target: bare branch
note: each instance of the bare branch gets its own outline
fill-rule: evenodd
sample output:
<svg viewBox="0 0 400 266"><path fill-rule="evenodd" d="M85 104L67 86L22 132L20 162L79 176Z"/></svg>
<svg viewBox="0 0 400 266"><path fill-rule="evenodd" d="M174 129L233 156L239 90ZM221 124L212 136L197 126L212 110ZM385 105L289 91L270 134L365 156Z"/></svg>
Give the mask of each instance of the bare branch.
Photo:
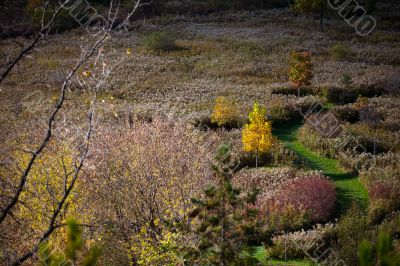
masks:
<svg viewBox="0 0 400 266"><path fill-rule="evenodd" d="M56 229L60 226L56 224L56 222L58 217L65 206L65 204L74 187L77 180L84 164L84 162L88 154L93 126L93 119L95 107L94 106L96 99L93 99L93 107L89 115L89 124L87 132L84 141L84 149L81 154L79 161L75 169L73 177L70 184L69 184L64 192L62 197L52 215L47 229L42 235L32 250L26 253L14 262L12 265L20 265L35 254L39 248L40 244L44 242L54 231Z"/></svg>
<svg viewBox="0 0 400 266"><path fill-rule="evenodd" d="M20 178L19 184L12 201L3 209L0 218L0 224L3 222L10 211L17 203L22 192L25 186L28 176L33 165L37 158L42 152L49 142L52 136L52 128L57 115L62 107L66 98L66 90L69 84L71 79L77 71L95 52L99 48L103 45L105 41L108 36L108 31L103 36L95 42L91 49L85 52L79 61L74 67L64 81L61 88L61 93L58 101L55 108L52 113L49 119L48 119L46 136L42 142L39 146L34 152L28 163L28 164Z"/></svg>
<svg viewBox="0 0 400 266"><path fill-rule="evenodd" d="M55 20L63 8L64 5L69 3L72 0L65 0L62 5L58 7L52 16L47 24L45 24L45 15L49 2L47 1L42 7L44 10L41 21L41 28L32 41L27 47L23 48L20 52L14 59L8 62L3 65L8 65L4 72L0 75L0 85L12 70L20 61L31 53L35 47L39 42L41 40L49 33L54 25Z"/></svg>

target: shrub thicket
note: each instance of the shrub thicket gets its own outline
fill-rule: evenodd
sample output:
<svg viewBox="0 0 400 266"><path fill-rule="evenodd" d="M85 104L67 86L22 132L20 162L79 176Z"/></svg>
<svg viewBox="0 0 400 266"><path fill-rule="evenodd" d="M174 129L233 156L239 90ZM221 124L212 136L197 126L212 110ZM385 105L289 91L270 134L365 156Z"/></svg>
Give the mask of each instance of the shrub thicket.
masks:
<svg viewBox="0 0 400 266"><path fill-rule="evenodd" d="M216 98L214 107L213 112L211 116L211 122L216 124L221 127L221 126L228 127L237 127L239 124L239 113L237 109L236 104L234 101L222 96Z"/></svg>
<svg viewBox="0 0 400 266"><path fill-rule="evenodd" d="M383 94L384 90L383 88L379 86L372 85L366 86L362 85L355 88L338 87L332 86L334 87L327 87L321 90L321 94L326 98L328 102L333 103L343 104L352 103L356 101L359 96L370 97L379 96Z"/></svg>
<svg viewBox="0 0 400 266"><path fill-rule="evenodd" d="M60 32L61 32L73 29L79 27L80 24L71 16L68 10L62 9L57 16L54 22L53 31ZM43 9L39 8L33 8L33 6L29 6L27 10L30 17L31 23L32 23L34 27L40 27L42 18L43 16ZM45 21L49 21L54 14L55 11L51 9L47 9L45 15Z"/></svg>
<svg viewBox="0 0 400 266"><path fill-rule="evenodd" d="M351 54L351 49L347 46L343 44L337 44L333 46L329 49L330 56L331 54L332 59L337 60L344 60L349 59L349 58Z"/></svg>
<svg viewBox="0 0 400 266"><path fill-rule="evenodd" d="M338 249L340 257L344 260L347 265L358 265L357 249L361 242L365 239L370 239L370 233L368 224L366 216L362 212L358 206L355 202L349 209L343 217L339 220L338 227Z"/></svg>
<svg viewBox="0 0 400 266"><path fill-rule="evenodd" d="M159 53L161 52L165 52L177 50L179 49L179 47L176 43L175 39L169 34L166 32L152 32L144 37L142 41L143 46L147 49L151 51Z"/></svg>
<svg viewBox="0 0 400 266"><path fill-rule="evenodd" d="M288 230L299 229L307 225L315 223L326 222L331 218L334 213L336 204L336 189L334 183L330 180L318 174L307 176L289 181L277 192L275 196L260 203L261 209L265 219L273 226L280 230Z"/></svg>

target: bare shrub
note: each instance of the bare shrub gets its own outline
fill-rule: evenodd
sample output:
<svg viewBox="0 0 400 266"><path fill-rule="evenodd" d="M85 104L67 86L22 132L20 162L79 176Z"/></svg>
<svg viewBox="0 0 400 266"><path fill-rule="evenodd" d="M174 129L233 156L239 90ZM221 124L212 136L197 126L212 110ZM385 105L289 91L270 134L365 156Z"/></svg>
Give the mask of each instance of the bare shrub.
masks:
<svg viewBox="0 0 400 266"><path fill-rule="evenodd" d="M95 139L93 151L86 180L89 189L97 193L89 193L84 207L94 219L113 224L121 234L128 252L140 239L135 236L145 228L146 236L153 240L154 245L163 238L164 222L171 220L184 221L191 206L190 199L200 193L206 182L210 181L209 145L202 143L201 137L195 133L191 133L184 128L154 119L152 123L142 122L135 122L130 129L122 127L114 129L109 128L99 130ZM134 258L138 258L141 254L131 254ZM96 206L102 206L99 210Z"/></svg>

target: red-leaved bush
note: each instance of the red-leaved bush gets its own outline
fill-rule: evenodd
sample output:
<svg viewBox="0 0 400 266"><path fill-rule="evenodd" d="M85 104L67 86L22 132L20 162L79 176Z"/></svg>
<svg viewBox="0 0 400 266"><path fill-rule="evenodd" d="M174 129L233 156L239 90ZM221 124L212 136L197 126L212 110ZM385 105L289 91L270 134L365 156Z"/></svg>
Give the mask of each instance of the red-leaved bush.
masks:
<svg viewBox="0 0 400 266"><path fill-rule="evenodd" d="M298 221L291 221L295 222L294 227L298 227L300 226L299 222L306 223L310 223L327 222L331 217L335 211L336 197L336 189L334 183L325 177L317 174L307 176L291 180L284 184L278 192L271 198L264 202L260 202L262 213L268 220L272 217L296 217ZM298 213L297 217L292 213L294 212ZM286 225L283 227L292 227L287 225ZM291 222L290 220L285 222Z"/></svg>
<svg viewBox="0 0 400 266"><path fill-rule="evenodd" d="M394 185L387 182L377 182L372 184L369 188L369 194L371 201L384 200L389 200L393 198L396 193L396 191L393 186Z"/></svg>

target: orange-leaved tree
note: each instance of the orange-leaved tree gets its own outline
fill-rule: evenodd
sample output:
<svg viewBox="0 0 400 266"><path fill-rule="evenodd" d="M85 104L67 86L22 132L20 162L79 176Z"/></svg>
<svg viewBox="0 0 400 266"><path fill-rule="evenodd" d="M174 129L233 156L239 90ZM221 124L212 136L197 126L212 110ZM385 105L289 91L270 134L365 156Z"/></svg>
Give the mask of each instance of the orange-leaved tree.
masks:
<svg viewBox="0 0 400 266"><path fill-rule="evenodd" d="M266 119L266 108L255 103L252 110L249 114L249 123L244 126L242 133L243 150L247 152L256 152L256 169L258 166L258 161L259 153L263 153L268 152L272 145L273 139L271 129L271 125Z"/></svg>
<svg viewBox="0 0 400 266"><path fill-rule="evenodd" d="M310 85L312 77L313 77L312 72L311 54L307 51L299 52L293 50L290 57L289 68L289 78L292 83L298 90L298 96L300 96L300 86Z"/></svg>
<svg viewBox="0 0 400 266"><path fill-rule="evenodd" d="M216 98L213 112L211 116L211 123L215 123L219 126L232 126L239 121L238 120L239 115L237 109L236 104L234 101L223 96L220 96Z"/></svg>

